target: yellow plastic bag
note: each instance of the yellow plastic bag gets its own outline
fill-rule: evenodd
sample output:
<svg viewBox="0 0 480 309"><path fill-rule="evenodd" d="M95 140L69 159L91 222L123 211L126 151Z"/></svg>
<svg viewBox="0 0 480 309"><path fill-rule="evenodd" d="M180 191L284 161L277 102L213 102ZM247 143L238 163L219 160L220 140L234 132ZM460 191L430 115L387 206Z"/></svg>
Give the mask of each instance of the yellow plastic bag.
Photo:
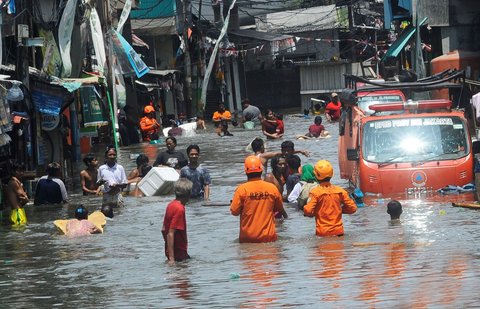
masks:
<svg viewBox="0 0 480 309"><path fill-rule="evenodd" d="M13 225L20 226L18 225L23 225L27 224L27 219L26 214L24 208L16 208L11 210L10 219Z"/></svg>

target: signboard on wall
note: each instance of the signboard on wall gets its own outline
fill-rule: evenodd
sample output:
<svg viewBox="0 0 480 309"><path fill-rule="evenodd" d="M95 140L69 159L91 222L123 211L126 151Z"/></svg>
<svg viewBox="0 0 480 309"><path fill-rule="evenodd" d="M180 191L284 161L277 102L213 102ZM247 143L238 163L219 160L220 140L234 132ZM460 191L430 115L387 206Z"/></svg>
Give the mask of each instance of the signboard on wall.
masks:
<svg viewBox="0 0 480 309"><path fill-rule="evenodd" d="M37 111L43 114L55 115L59 114L64 101L63 97L55 95L44 90L36 89L32 89L31 93L32 95L32 101Z"/></svg>
<svg viewBox="0 0 480 309"><path fill-rule="evenodd" d="M57 113L57 115L49 114L43 114L42 112L41 117L41 126L42 130L47 131L51 131L55 129L58 125L60 120L60 117Z"/></svg>
<svg viewBox="0 0 480 309"><path fill-rule="evenodd" d="M79 90L81 99L82 107L83 123L84 127L93 126L98 126L107 125L108 121L105 120L103 116L100 99L98 94L94 86L82 86Z"/></svg>

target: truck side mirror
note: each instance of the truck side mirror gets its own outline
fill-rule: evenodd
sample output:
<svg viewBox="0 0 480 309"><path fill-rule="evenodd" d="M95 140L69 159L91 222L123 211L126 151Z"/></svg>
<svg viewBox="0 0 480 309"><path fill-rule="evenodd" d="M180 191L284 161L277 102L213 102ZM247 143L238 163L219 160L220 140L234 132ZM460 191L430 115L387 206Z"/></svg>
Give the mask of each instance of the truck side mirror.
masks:
<svg viewBox="0 0 480 309"><path fill-rule="evenodd" d="M357 161L359 160L359 156L358 149L354 148L348 148L347 151L347 160L352 161Z"/></svg>

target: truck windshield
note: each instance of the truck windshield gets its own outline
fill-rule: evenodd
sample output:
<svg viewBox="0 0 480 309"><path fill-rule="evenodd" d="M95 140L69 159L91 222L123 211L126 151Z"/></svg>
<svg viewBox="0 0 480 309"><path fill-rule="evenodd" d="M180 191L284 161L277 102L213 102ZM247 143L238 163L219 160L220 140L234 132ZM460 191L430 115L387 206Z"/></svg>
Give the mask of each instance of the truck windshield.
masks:
<svg viewBox="0 0 480 309"><path fill-rule="evenodd" d="M403 100L401 96L399 95L390 95L386 94L384 95L371 95L363 96L358 98L358 105L360 109L367 113L371 114L375 111L369 109L369 106L373 105L386 103L391 102L402 102Z"/></svg>
<svg viewBox="0 0 480 309"><path fill-rule="evenodd" d="M413 162L420 163L437 160L448 160L457 159L466 155L469 151L466 130L462 121L459 117L424 117L420 118L411 118L380 120L367 122L364 127L362 152L365 160L376 163Z"/></svg>

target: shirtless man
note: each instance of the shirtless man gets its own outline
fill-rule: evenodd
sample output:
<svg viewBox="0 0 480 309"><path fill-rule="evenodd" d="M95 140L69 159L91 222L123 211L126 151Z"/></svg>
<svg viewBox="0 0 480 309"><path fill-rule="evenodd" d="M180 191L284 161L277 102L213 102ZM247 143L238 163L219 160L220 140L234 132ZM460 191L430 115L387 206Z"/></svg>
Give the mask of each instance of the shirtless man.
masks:
<svg viewBox="0 0 480 309"><path fill-rule="evenodd" d="M11 211L10 218L11 222L15 225L23 225L27 223L27 219L23 206L28 203L29 199L26 193L23 188L21 181L23 176L24 168L24 164L13 160L10 164L10 177L8 178L4 187L5 199L7 205L11 207Z"/></svg>
<svg viewBox="0 0 480 309"><path fill-rule="evenodd" d="M98 173L97 169L98 165L98 161L96 157L93 153L88 153L83 160L87 168L80 172L81 183L82 185L83 195L97 194L99 185L97 183L97 177Z"/></svg>

